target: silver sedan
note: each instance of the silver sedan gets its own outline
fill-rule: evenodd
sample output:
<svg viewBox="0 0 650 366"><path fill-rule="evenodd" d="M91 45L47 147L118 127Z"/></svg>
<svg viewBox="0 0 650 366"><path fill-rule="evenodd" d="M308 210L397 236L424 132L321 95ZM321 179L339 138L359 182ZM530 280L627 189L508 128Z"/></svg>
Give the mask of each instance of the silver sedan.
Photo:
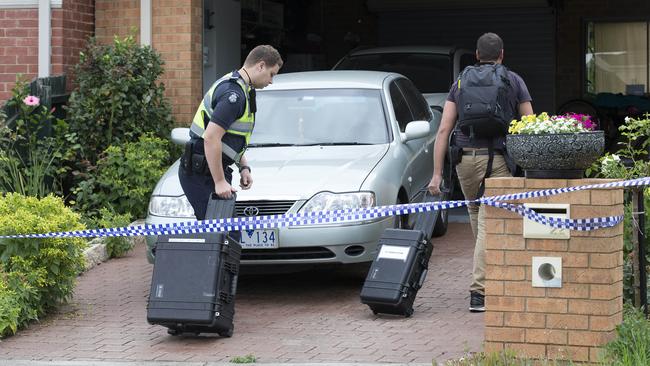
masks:
<svg viewBox="0 0 650 366"><path fill-rule="evenodd" d="M420 201L431 177L433 144L441 116L439 112L431 110L412 82L400 74L368 71L319 71L283 74L274 77L274 83L257 93L258 109L254 134L246 154L254 180L252 189L238 191L236 208L238 216L252 216L368 207ZM261 230L242 231L242 264L295 264L368 262L374 260L379 237L386 227L409 227L414 219L407 217L389 217L341 224L308 225ZM151 197L146 223L154 224L186 221L193 218L193 211L180 186L177 174L179 164L177 160L159 181ZM434 235L442 235L446 230L448 216L445 212L438 216ZM172 131L172 140L181 144L189 138L187 129L179 128ZM150 262L156 237L150 235L147 239ZM235 172L233 182L239 182L239 177Z"/></svg>

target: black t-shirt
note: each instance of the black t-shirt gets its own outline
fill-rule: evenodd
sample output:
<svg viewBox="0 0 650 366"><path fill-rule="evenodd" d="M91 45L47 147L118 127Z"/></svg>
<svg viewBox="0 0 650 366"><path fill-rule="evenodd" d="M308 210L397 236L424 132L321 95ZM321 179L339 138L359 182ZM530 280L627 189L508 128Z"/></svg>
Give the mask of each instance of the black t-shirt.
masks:
<svg viewBox="0 0 650 366"><path fill-rule="evenodd" d="M213 113L209 122L221 126L224 130L228 130L233 123L242 116L245 110L246 101L244 92L239 84L233 80L223 82L217 86L213 93L212 105L213 109ZM245 147L245 137L226 133L222 138L222 142L239 151ZM226 156L222 154L223 166L229 166L235 162ZM196 148L196 153L204 154L204 148L203 144L195 144L201 146ZM232 76L241 77L237 71L233 71Z"/></svg>

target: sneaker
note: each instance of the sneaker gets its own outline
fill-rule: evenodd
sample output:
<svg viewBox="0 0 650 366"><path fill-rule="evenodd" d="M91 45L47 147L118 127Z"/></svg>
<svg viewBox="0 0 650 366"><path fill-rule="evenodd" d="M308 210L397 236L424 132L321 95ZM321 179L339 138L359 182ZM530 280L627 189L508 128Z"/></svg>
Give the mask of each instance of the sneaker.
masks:
<svg viewBox="0 0 650 366"><path fill-rule="evenodd" d="M484 295L479 293L479 292L472 291L470 294L470 305L469 310L472 312L484 312L485 310L484 299Z"/></svg>

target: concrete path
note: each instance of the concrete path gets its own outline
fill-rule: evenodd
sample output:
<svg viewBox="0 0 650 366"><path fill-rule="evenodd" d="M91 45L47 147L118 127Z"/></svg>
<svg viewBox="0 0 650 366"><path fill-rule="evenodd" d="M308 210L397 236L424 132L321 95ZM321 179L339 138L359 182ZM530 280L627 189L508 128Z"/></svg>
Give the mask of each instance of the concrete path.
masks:
<svg viewBox="0 0 650 366"><path fill-rule="evenodd" d="M316 270L291 274L247 275L240 279L236 303L235 334L230 339L211 335L171 337L163 327L150 325L146 321L146 307L152 267L145 260L144 246L139 246L127 257L108 261L81 276L71 303L45 319L0 342L0 364L25 365L54 364L35 361L54 361L62 365L99 364L149 364L153 361L175 365L179 362L200 365L227 363L237 356L253 355L259 363L402 363L431 364L432 360L442 361L460 357L467 351L480 351L483 338L483 314L468 313L469 295L467 290L470 279L473 245L469 224L451 223L448 234L434 240L434 250L427 279L416 300L414 317L406 318L382 315L376 316L359 301L359 293L365 274L358 268L343 270Z"/></svg>

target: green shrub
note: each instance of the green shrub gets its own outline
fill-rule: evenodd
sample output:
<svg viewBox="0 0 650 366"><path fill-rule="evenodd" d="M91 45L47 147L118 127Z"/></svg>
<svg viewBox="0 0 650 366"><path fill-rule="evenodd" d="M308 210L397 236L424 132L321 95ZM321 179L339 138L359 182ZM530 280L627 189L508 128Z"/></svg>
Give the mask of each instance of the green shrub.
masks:
<svg viewBox="0 0 650 366"><path fill-rule="evenodd" d="M626 141L619 142L619 150L614 154L607 153L591 166L588 170L589 176L620 179L631 179L650 176L650 162L648 158L648 150L650 143L648 137L650 133L650 114L646 114L640 118L625 118L625 123L618 128ZM633 222L633 218L629 192L625 192L627 197L625 206L624 227L624 299L626 303L633 302L635 290L633 284L633 261L639 260L632 255L634 249L633 236L637 235ZM644 194L644 205L647 209L650 205L650 188L646 187L642 190ZM645 243L648 263L650 263L650 241L646 239ZM650 225L646 220L645 231L645 238L650 234ZM648 291L648 300L650 300L650 291Z"/></svg>
<svg viewBox="0 0 650 366"><path fill-rule="evenodd" d="M616 329L617 337L605 346L604 361L606 365L625 366L650 365L650 321L645 318L642 312L631 307L625 306L624 319L622 324L618 325Z"/></svg>
<svg viewBox="0 0 650 366"><path fill-rule="evenodd" d="M7 274L3 271L0 265L0 337L6 335L15 333L17 330L19 320L19 316L22 310L14 287L9 285L7 278Z"/></svg>
<svg viewBox="0 0 650 366"><path fill-rule="evenodd" d="M3 318L0 334L11 332L28 321L34 319L52 309L58 304L67 300L72 294L76 278L82 269L84 261L82 252L86 245L86 241L80 238L37 238L33 239L0 239L1 286L12 290L0 293L0 303L7 308L8 319L15 319L15 306L19 307L18 317L14 324ZM79 221L79 215L66 208L60 198L51 195L41 199L27 197L14 193L8 193L0 197L0 235L6 235L81 230L85 228Z"/></svg>
<svg viewBox="0 0 650 366"><path fill-rule="evenodd" d="M12 91L12 97L7 101L6 106L16 111L16 115L12 118L10 123L0 116L0 192L15 192L25 195L43 197L51 193L63 194L63 179L70 170L71 163L79 146L76 142L76 135L69 133L67 124L62 120L54 118L53 113L34 96L29 95L29 86L18 74L16 83Z"/></svg>
<svg viewBox="0 0 650 366"><path fill-rule="evenodd" d="M80 61L75 67L74 72L78 86L72 93L69 100L68 115L71 131L76 133L84 144L81 150L81 160L86 159L92 167L98 159L98 153L104 151L111 145L118 146L130 141L135 141L141 134L149 132L158 137L167 139L173 125L173 118L170 104L164 97L165 86L156 80L163 74L163 62L159 54L150 47L138 45L132 35L120 40L116 36L112 45L100 45L92 38L80 56Z"/></svg>
<svg viewBox="0 0 650 366"><path fill-rule="evenodd" d="M99 214L99 218L94 221L93 227L102 228L124 227L129 225L131 221L131 216L129 213L123 214L118 214L106 208L101 208ZM112 258L123 256L133 248L134 243L132 239L128 237L106 237L103 239L106 246L107 254Z"/></svg>
<svg viewBox="0 0 650 366"><path fill-rule="evenodd" d="M157 182L166 169L166 163L169 157L167 149L167 142L156 137L143 136L135 143L126 143L121 146L110 146L103 154L98 163L97 170L89 173L90 177L81 183L75 192L77 196L77 203L82 211L92 218L99 218L101 208L106 208L120 215L125 214L130 214L132 218L143 218L147 210L148 200Z"/></svg>

